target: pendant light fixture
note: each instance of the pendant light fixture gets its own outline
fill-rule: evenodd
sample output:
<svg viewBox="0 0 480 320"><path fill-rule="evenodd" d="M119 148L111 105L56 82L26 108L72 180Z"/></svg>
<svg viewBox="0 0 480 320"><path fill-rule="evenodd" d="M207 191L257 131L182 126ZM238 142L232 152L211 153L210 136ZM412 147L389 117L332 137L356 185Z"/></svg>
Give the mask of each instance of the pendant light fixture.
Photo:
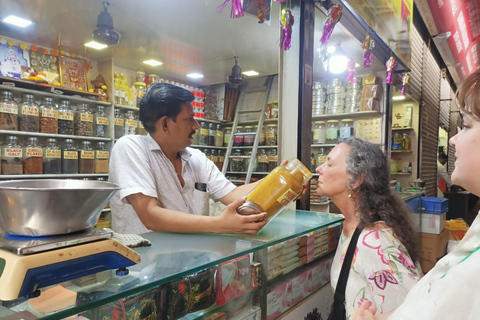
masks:
<svg viewBox="0 0 480 320"><path fill-rule="evenodd" d="M238 59L238 57L234 57L235 59L235 64L232 69L232 73L228 78L229 82L233 84L238 85L242 83L244 78L241 72L241 68L239 67L237 59Z"/></svg>
<svg viewBox="0 0 480 320"><path fill-rule="evenodd" d="M109 14L108 9L109 3L103 1L104 11L98 15L97 22L97 29L94 30L92 36L94 40L100 43L108 45L116 45L119 41L120 35L113 29L113 17Z"/></svg>
<svg viewBox="0 0 480 320"><path fill-rule="evenodd" d="M335 50L330 54L329 55L328 63L329 71L334 74L339 74L345 72L347 69L348 62L349 60L345 54L341 47L341 42L339 38L335 46Z"/></svg>

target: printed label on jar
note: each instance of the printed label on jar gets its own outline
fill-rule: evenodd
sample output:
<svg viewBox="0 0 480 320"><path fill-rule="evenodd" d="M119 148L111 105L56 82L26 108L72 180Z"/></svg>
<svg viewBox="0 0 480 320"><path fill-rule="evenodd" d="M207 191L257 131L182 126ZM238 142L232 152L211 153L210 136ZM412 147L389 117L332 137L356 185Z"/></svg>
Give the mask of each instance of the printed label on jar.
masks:
<svg viewBox="0 0 480 320"><path fill-rule="evenodd" d="M217 132L216 136L222 138L223 138L223 131L217 131Z"/></svg>
<svg viewBox="0 0 480 320"><path fill-rule="evenodd" d="M43 153L41 148L26 148L26 157L43 157Z"/></svg>
<svg viewBox="0 0 480 320"><path fill-rule="evenodd" d="M340 129L340 138L343 139L349 138L351 137L352 127L343 127L341 128Z"/></svg>
<svg viewBox="0 0 480 320"><path fill-rule="evenodd" d="M326 162L327 158L327 156L318 156L317 159L317 166L319 166L324 163Z"/></svg>
<svg viewBox="0 0 480 320"><path fill-rule="evenodd" d="M269 156L269 162L277 162L278 160L278 156Z"/></svg>
<svg viewBox="0 0 480 320"><path fill-rule="evenodd" d="M219 159L220 162L224 162L225 158L224 156L220 156Z"/></svg>
<svg viewBox="0 0 480 320"><path fill-rule="evenodd" d="M58 118L58 112L54 110L48 109L43 109L42 112L42 117L47 118Z"/></svg>
<svg viewBox="0 0 480 320"><path fill-rule="evenodd" d="M267 163L268 161L268 156L259 156L258 158L258 162Z"/></svg>
<svg viewBox="0 0 480 320"><path fill-rule="evenodd" d="M314 141L318 141L319 137L319 129L314 129L313 132L313 139Z"/></svg>
<svg viewBox="0 0 480 320"><path fill-rule="evenodd" d="M267 132L266 135L266 137L270 139L271 138L275 138L275 133L273 132Z"/></svg>
<svg viewBox="0 0 480 320"><path fill-rule="evenodd" d="M107 151L96 151L97 154L96 155L97 159L109 159L109 152Z"/></svg>
<svg viewBox="0 0 480 320"><path fill-rule="evenodd" d="M338 130L335 128L327 128L326 133L326 139L329 140L333 140L338 138Z"/></svg>
<svg viewBox="0 0 480 320"><path fill-rule="evenodd" d="M47 149L45 153L46 153L46 158L61 158L61 150L53 150Z"/></svg>
<svg viewBox="0 0 480 320"><path fill-rule="evenodd" d="M5 113L18 114L18 106L15 104L4 103L0 103L0 113Z"/></svg>
<svg viewBox="0 0 480 320"><path fill-rule="evenodd" d="M138 121L136 120L126 120L126 126L128 127L132 127L136 128L138 125Z"/></svg>
<svg viewBox="0 0 480 320"><path fill-rule="evenodd" d="M94 151L88 151L82 150L80 155L81 159L94 159L95 153L94 155Z"/></svg>
<svg viewBox="0 0 480 320"><path fill-rule="evenodd" d="M211 160L214 162L218 162L218 156L211 156Z"/></svg>
<svg viewBox="0 0 480 320"><path fill-rule="evenodd" d="M207 129L200 129L200 134L203 135L208 136L209 132L209 130Z"/></svg>
<svg viewBox="0 0 480 320"><path fill-rule="evenodd" d="M109 119L105 117L97 117L97 125L109 125Z"/></svg>
<svg viewBox="0 0 480 320"><path fill-rule="evenodd" d="M265 132L262 132L260 133L259 142L264 142L266 141L266 137Z"/></svg>
<svg viewBox="0 0 480 320"><path fill-rule="evenodd" d="M5 157L22 157L22 148L5 148Z"/></svg>
<svg viewBox="0 0 480 320"><path fill-rule="evenodd" d="M229 134L225 134L224 137L224 144L228 144L230 140L231 134L227 133Z"/></svg>
<svg viewBox="0 0 480 320"><path fill-rule="evenodd" d="M58 119L61 120L73 121L74 120L74 116L73 112L64 111L60 111L58 114Z"/></svg>
<svg viewBox="0 0 480 320"><path fill-rule="evenodd" d="M243 136L235 136L234 138L234 142L238 143L242 143L244 140Z"/></svg>
<svg viewBox="0 0 480 320"><path fill-rule="evenodd" d="M139 128L141 129L144 129L144 126L142 122L140 120L139 124Z"/></svg>
<svg viewBox="0 0 480 320"><path fill-rule="evenodd" d="M37 107L26 106L22 106L22 114L24 115L39 116L39 111Z"/></svg>
<svg viewBox="0 0 480 320"><path fill-rule="evenodd" d="M115 118L115 126L124 126L124 119L119 118Z"/></svg>
<svg viewBox="0 0 480 320"><path fill-rule="evenodd" d="M78 159L78 152L76 151L64 151L64 159Z"/></svg>
<svg viewBox="0 0 480 320"><path fill-rule="evenodd" d="M85 113L81 113L81 117L80 117L82 122L92 122L93 124L93 115L91 114Z"/></svg>
<svg viewBox="0 0 480 320"><path fill-rule="evenodd" d="M278 202L284 206L285 206L296 198L299 194L289 188L281 197L277 199Z"/></svg>

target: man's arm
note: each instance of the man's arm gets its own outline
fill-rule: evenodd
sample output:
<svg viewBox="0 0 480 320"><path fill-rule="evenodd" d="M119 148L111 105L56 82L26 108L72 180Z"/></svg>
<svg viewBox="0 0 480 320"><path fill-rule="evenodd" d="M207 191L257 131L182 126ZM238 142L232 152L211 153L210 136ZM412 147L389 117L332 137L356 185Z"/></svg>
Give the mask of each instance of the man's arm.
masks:
<svg viewBox="0 0 480 320"><path fill-rule="evenodd" d="M189 214L160 207L158 199L139 193L127 196L127 200L134 209L142 223L150 230L186 233L213 233L236 234L256 234L266 223L266 213L262 213L257 215L244 216L237 214L236 209L239 206L245 201L244 197L229 204L223 214L217 217L202 216Z"/></svg>
<svg viewBox="0 0 480 320"><path fill-rule="evenodd" d="M245 196L259 184L261 180L256 182L240 186L239 186L234 189L229 193L223 197L218 200L225 205L228 205L239 199L240 199Z"/></svg>

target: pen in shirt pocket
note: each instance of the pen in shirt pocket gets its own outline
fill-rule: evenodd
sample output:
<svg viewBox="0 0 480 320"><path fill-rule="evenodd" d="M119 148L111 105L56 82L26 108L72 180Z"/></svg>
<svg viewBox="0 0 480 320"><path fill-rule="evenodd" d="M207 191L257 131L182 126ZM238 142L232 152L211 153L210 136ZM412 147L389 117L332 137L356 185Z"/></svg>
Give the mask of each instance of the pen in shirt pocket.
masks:
<svg viewBox="0 0 480 320"><path fill-rule="evenodd" d="M204 192L207 192L207 185L206 183L196 182L195 185L194 184L196 190Z"/></svg>

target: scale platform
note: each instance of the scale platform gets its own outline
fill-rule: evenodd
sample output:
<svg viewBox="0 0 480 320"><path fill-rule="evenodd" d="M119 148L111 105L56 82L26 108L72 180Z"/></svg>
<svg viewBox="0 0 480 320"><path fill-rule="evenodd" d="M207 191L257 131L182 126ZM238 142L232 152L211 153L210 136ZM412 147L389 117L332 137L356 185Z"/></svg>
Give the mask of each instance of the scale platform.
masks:
<svg viewBox="0 0 480 320"><path fill-rule="evenodd" d="M118 269L120 275L128 274L127 267L141 262L140 255L112 238L112 233L98 230L92 228L81 232L58 236L36 238L8 236L0 237L0 300L7 301L14 300L21 297L28 298L34 297L40 294L38 289L107 270Z"/></svg>

